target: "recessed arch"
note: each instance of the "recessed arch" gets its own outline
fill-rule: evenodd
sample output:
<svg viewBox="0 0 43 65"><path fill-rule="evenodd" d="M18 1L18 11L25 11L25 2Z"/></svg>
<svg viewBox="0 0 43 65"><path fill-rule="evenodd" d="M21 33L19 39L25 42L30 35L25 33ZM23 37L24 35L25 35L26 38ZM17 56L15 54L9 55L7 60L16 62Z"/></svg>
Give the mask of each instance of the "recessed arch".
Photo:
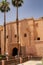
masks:
<svg viewBox="0 0 43 65"><path fill-rule="evenodd" d="M1 47L0 49L0 55L1 53Z"/></svg>
<svg viewBox="0 0 43 65"><path fill-rule="evenodd" d="M13 48L12 52L12 56L14 56L18 55L18 48L14 47L16 48Z"/></svg>

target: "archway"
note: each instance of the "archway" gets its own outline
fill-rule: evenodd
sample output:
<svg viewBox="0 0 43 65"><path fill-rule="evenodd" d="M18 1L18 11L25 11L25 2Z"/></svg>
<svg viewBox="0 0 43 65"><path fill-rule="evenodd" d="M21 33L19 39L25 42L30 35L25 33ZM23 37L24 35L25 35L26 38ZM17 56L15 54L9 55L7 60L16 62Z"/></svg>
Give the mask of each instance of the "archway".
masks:
<svg viewBox="0 0 43 65"><path fill-rule="evenodd" d="M18 55L18 50L15 46L15 48L13 48L12 52L12 56L14 56Z"/></svg>
<svg viewBox="0 0 43 65"><path fill-rule="evenodd" d="M0 49L0 55L1 53L1 47Z"/></svg>

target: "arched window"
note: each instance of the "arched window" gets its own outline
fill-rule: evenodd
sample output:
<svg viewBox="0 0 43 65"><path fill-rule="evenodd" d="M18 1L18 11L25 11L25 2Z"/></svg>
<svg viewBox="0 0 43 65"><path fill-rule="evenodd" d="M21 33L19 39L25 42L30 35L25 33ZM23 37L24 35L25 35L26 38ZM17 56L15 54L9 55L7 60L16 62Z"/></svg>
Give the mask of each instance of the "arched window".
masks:
<svg viewBox="0 0 43 65"><path fill-rule="evenodd" d="M40 37L37 37L37 40L40 40Z"/></svg>
<svg viewBox="0 0 43 65"><path fill-rule="evenodd" d="M8 34L6 37L8 38Z"/></svg>
<svg viewBox="0 0 43 65"><path fill-rule="evenodd" d="M25 32L24 37L27 37L27 34Z"/></svg>
<svg viewBox="0 0 43 65"><path fill-rule="evenodd" d="M17 37L16 33L14 37L16 38Z"/></svg>

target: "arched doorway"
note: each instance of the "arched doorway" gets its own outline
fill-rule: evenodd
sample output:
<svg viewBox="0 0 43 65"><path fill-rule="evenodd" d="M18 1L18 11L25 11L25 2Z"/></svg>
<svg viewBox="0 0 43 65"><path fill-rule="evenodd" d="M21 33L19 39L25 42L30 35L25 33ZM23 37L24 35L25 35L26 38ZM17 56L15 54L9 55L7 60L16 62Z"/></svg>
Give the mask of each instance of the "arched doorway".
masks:
<svg viewBox="0 0 43 65"><path fill-rule="evenodd" d="M1 53L1 47L0 49L0 55Z"/></svg>
<svg viewBox="0 0 43 65"><path fill-rule="evenodd" d="M12 56L14 56L18 55L18 50L15 46L15 48L13 48L12 52Z"/></svg>

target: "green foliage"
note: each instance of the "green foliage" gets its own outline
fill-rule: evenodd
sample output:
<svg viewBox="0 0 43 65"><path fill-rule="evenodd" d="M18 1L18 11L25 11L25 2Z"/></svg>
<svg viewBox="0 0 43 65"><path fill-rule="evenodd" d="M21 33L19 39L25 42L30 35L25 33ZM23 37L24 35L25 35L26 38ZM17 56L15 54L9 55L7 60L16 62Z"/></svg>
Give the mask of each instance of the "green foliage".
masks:
<svg viewBox="0 0 43 65"><path fill-rule="evenodd" d="M6 12L4 11L8 12L10 10L9 3L4 1L3 0L0 4L0 11L2 12Z"/></svg>
<svg viewBox="0 0 43 65"><path fill-rule="evenodd" d="M5 1L7 0L2 0Z"/></svg>
<svg viewBox="0 0 43 65"><path fill-rule="evenodd" d="M0 60L5 60L6 58L6 56L4 55L0 55Z"/></svg>
<svg viewBox="0 0 43 65"><path fill-rule="evenodd" d="M17 7L18 6L18 7L22 6L23 0L12 0L12 2L13 6ZM17 5L17 4L18 4L19 5Z"/></svg>

